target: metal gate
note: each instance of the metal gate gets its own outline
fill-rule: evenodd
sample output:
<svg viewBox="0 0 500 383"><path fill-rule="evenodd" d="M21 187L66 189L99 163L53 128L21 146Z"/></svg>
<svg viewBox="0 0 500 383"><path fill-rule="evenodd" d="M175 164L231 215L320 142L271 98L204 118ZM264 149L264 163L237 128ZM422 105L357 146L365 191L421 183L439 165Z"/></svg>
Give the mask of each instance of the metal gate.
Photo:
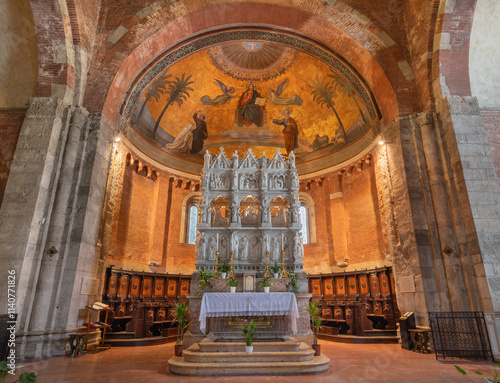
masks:
<svg viewBox="0 0 500 383"><path fill-rule="evenodd" d="M483 312L466 311L464 312L429 312L429 320L432 333L432 338L436 359L443 358L486 359L493 359L488 333Z"/></svg>

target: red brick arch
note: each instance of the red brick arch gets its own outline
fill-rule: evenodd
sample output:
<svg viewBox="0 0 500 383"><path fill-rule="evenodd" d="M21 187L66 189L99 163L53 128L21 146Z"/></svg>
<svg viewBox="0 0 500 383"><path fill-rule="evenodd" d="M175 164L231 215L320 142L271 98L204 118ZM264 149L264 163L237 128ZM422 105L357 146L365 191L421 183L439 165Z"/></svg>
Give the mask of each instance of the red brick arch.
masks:
<svg viewBox="0 0 500 383"><path fill-rule="evenodd" d="M78 69L82 65L77 61L81 60L76 51L76 46L82 46L86 52L91 53L96 32L100 6L95 0L29 0L31 7L36 33L38 49L38 78L35 95L39 97L61 96L61 89L55 89L52 85L61 85L69 87L69 92L75 88L75 77L86 78L87 73L80 73ZM82 67L87 68L87 63L83 63Z"/></svg>
<svg viewBox="0 0 500 383"><path fill-rule="evenodd" d="M53 95L52 84L66 85L73 89L74 83L74 68L68 65L68 58L55 53L55 47L58 46L58 53L63 52L69 42L71 42L71 29L69 21L64 15L61 9L61 2L56 0L30 0L36 32L38 48L38 78L35 95L39 97L49 97ZM61 0L64 7L64 0Z"/></svg>
<svg viewBox="0 0 500 383"><path fill-rule="evenodd" d="M443 39L436 41L437 45L434 50L439 49L439 61L434 64L439 66L439 73L442 77L452 95L471 96L471 91L469 73L469 46L475 8L477 0L455 0L454 3L449 0L441 0L441 16L436 33L449 37L449 44L442 44ZM446 3L451 3L446 7Z"/></svg>

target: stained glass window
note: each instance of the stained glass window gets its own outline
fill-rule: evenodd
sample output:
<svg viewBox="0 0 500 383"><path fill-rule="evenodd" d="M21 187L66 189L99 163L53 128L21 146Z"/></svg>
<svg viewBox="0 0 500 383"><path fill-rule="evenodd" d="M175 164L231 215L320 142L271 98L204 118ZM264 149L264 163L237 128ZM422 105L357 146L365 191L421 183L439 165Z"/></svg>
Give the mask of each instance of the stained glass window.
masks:
<svg viewBox="0 0 500 383"><path fill-rule="evenodd" d="M195 244L196 240L197 229L198 207L195 205L191 205L189 208L188 231L187 229L188 235L188 239L187 243L191 244Z"/></svg>
<svg viewBox="0 0 500 383"><path fill-rule="evenodd" d="M308 232L309 234L308 224L309 226L308 214L306 206L302 205L301 205L299 210L300 218L302 226L301 233L302 234L303 244L307 244L309 239Z"/></svg>

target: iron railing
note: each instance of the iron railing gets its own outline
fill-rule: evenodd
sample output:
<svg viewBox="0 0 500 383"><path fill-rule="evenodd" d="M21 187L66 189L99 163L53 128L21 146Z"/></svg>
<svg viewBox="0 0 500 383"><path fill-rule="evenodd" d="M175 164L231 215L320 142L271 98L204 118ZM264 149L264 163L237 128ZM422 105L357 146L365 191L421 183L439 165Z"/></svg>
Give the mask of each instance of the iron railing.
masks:
<svg viewBox="0 0 500 383"><path fill-rule="evenodd" d="M493 359L491 347L488 333L483 312L469 311L463 312L429 312L429 321L432 333L432 340L435 353L436 359L442 358L485 359Z"/></svg>

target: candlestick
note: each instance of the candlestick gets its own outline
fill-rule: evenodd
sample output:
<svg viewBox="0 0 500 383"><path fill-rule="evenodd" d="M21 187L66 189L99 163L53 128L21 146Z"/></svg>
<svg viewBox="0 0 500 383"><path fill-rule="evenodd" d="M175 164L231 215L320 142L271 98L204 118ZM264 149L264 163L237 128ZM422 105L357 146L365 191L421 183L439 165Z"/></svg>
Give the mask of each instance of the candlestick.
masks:
<svg viewBox="0 0 500 383"><path fill-rule="evenodd" d="M284 233L282 233L282 251L284 251Z"/></svg>
<svg viewBox="0 0 500 383"><path fill-rule="evenodd" d="M215 253L215 264L214 269L215 267L214 273L214 277L215 279L219 279L220 277L219 273L218 268L219 252L217 250Z"/></svg>
<svg viewBox="0 0 500 383"><path fill-rule="evenodd" d="M230 253L231 257L230 262L230 269L227 276L228 279L234 279L234 251L231 251Z"/></svg>
<svg viewBox="0 0 500 383"><path fill-rule="evenodd" d="M219 233L216 233L216 250L219 251Z"/></svg>
<svg viewBox="0 0 500 383"><path fill-rule="evenodd" d="M282 259L282 263L281 272L279 277L282 278L288 278L289 276L286 270L285 257L285 253L283 250L281 253Z"/></svg>
<svg viewBox="0 0 500 383"><path fill-rule="evenodd" d="M271 278L271 273L269 269L269 251L267 251L266 254L266 270L264 274L264 278Z"/></svg>

